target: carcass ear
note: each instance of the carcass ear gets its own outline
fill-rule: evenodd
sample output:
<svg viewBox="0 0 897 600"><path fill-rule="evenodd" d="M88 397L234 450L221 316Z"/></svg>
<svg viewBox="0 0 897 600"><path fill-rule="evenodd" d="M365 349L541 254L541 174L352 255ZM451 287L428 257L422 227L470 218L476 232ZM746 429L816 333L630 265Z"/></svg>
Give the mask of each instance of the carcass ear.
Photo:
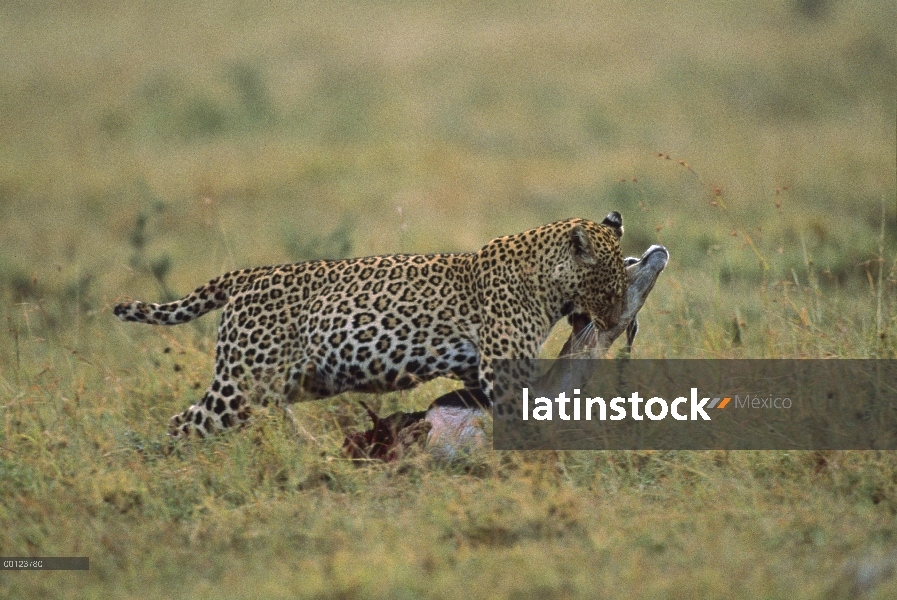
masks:
<svg viewBox="0 0 897 600"><path fill-rule="evenodd" d="M593 243L586 230L581 225L576 225L571 229L570 234L573 256L576 260L586 264L595 264L597 261L597 253Z"/></svg>
<svg viewBox="0 0 897 600"><path fill-rule="evenodd" d="M611 211L600 224L609 227L619 240L622 236L624 231L622 217L618 211Z"/></svg>

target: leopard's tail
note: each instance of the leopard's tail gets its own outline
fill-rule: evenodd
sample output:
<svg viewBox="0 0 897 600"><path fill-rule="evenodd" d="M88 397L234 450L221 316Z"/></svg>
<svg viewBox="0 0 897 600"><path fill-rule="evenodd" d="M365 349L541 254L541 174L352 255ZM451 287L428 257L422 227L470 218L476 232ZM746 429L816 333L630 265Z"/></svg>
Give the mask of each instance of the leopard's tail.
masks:
<svg viewBox="0 0 897 600"><path fill-rule="evenodd" d="M219 277L198 288L182 299L163 304L134 301L120 304L115 307L113 312L120 320L139 322L155 325L174 325L188 322L205 314L210 311L223 307L228 301L231 289L239 272L233 272Z"/></svg>

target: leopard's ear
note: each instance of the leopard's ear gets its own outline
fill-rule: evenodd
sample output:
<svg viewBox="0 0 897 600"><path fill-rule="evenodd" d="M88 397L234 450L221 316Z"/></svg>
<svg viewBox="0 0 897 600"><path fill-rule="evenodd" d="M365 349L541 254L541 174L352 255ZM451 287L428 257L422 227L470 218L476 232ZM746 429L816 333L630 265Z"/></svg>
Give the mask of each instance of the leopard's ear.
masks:
<svg viewBox="0 0 897 600"><path fill-rule="evenodd" d="M597 254L597 250L586 229L580 225L576 225L571 229L569 233L572 245L572 252L575 259L586 264L594 264L598 261Z"/></svg>
<svg viewBox="0 0 897 600"><path fill-rule="evenodd" d="M612 229L611 230L619 240L623 235L624 230L623 226L622 217L618 211L611 211L600 224Z"/></svg>

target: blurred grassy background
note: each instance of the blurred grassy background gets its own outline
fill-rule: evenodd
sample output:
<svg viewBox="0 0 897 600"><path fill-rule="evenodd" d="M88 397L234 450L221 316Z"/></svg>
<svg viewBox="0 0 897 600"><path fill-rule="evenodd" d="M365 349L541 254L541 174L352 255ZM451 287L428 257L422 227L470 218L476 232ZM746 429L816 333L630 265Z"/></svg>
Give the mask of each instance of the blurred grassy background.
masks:
<svg viewBox="0 0 897 600"><path fill-rule="evenodd" d="M897 281L897 8L892 1L774 0L729 3L481 2L107 2L5 2L0 5L0 432L1 549L7 554L91 554L90 577L16 573L0 583L12 595L58 594L75 580L96 595L114 590L133 595L217 596L221 578L191 579L191 571L228 572L218 554L237 564L242 596L267 580L266 594L351 595L352 586L387 596L453 595L458 574L474 572L484 594L509 595L542 585L540 597L577 595L599 584L619 595L816 597L866 591L857 572L893 573L896 461L889 455L647 453L528 455L493 458L480 478L430 465L404 480L390 470L355 471L336 460L342 427L364 424L352 396L300 408L310 437L296 445L279 425L259 425L254 445L233 435L164 460L136 451L159 443L168 417L198 399L210 376L214 318L174 330L121 325L108 309L124 295L151 301L181 295L226 270L271 263L382 253L475 250L492 238L571 216L599 219L612 209L624 214L628 255L662 242L673 257L643 313L636 357L895 357ZM373 400L379 410L421 408L448 383ZM750 546L735 580L723 565L701 571L719 553L743 552ZM499 564L532 565L535 555L541 565L517 583L497 571ZM289 507L327 507L317 521ZM515 511L530 511L524 525L506 524ZM823 519L824 504L840 515L841 525ZM302 547L293 566L276 561ZM411 523L413 543L402 538L402 523ZM557 351L563 329L546 349ZM724 492L737 501L718 506Z"/></svg>
<svg viewBox="0 0 897 600"><path fill-rule="evenodd" d="M759 344L783 323L768 324L762 291L781 282L838 297L869 296L867 274L877 278L882 205L886 205L886 247L895 247L895 12L893 3L804 0L727 5L633 3L624 8L589 2L543 3L225 3L6 3L2 9L0 205L0 275L6 302L61 299L59 322L69 319L74 304L92 315L122 294L154 300L164 275L164 292L179 295L223 271L259 264L376 253L474 250L491 238L570 216L600 218L613 208L624 213L627 252L638 253L658 241L672 252L666 288L698 314L673 310L666 322L686 322L704 337L738 317ZM829 330L832 323L869 330L861 316L841 306L825 323L820 310L794 322ZM686 355L717 351L692 338L681 348L655 348L654 353ZM874 349L862 346L847 353L865 355ZM823 351L846 353L835 343Z"/></svg>

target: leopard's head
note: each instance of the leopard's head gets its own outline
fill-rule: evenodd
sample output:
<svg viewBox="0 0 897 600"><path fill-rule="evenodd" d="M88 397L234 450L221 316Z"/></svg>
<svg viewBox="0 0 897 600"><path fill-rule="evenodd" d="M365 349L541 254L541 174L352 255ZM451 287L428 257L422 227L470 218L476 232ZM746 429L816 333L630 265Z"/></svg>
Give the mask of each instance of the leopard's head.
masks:
<svg viewBox="0 0 897 600"><path fill-rule="evenodd" d="M571 226L567 234L570 258L565 264L570 265L569 272L556 271L560 283L571 297L573 312L587 314L597 329L609 329L617 324L622 312L623 300L628 284L620 243L623 232L622 216L614 210L599 224L589 221L576 219L570 222Z"/></svg>

